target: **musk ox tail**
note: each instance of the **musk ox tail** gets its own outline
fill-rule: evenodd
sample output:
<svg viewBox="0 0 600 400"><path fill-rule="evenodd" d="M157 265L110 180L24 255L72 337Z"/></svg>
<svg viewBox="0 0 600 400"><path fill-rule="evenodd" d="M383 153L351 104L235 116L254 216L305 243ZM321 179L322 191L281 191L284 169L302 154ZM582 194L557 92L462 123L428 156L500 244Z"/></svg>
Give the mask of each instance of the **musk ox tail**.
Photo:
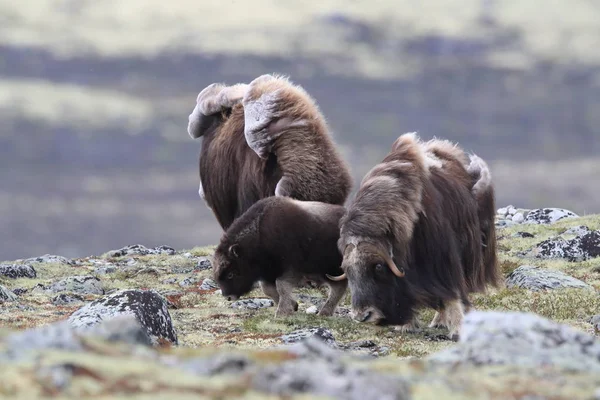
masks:
<svg viewBox="0 0 600 400"><path fill-rule="evenodd" d="M467 170L472 180L472 192L477 201L481 232L483 263L483 284L498 287L500 283L500 273L498 267L496 241L495 218L495 194L490 170L486 162L476 155L470 155L470 163L467 168Z"/></svg>

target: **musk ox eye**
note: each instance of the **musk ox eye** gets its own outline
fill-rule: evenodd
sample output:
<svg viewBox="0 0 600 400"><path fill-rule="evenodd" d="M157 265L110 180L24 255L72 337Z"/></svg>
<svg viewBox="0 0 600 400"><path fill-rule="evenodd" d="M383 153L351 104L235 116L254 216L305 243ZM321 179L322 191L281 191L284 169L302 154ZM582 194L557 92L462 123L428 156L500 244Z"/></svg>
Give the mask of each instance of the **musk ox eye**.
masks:
<svg viewBox="0 0 600 400"><path fill-rule="evenodd" d="M226 277L226 279L230 280L234 278L235 275L234 272L229 272Z"/></svg>
<svg viewBox="0 0 600 400"><path fill-rule="evenodd" d="M377 272L383 272L384 268L383 264L379 263L378 262L375 266L376 273Z"/></svg>

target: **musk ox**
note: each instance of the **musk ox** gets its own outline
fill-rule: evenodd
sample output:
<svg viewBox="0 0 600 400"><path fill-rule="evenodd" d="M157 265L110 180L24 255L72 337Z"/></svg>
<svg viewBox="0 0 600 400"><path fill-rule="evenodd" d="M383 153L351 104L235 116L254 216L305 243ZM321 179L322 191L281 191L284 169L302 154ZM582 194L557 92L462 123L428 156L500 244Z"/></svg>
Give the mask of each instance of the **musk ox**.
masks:
<svg viewBox="0 0 600 400"><path fill-rule="evenodd" d="M462 321L464 304L469 304L468 295L474 279L466 273L479 274L482 263L482 252L477 202L472 192L472 179L462 162L455 163L454 156L432 150L435 146L422 143L414 133L402 135L395 141L389 154L364 177L357 193L340 222L339 248L343 255L342 276L327 276L336 281L348 280L352 298L353 319L362 322L399 325L404 329L414 328L416 324L415 312L422 307L430 307L439 311L431 324L445 324L449 329L451 337L456 338Z"/></svg>
<svg viewBox="0 0 600 400"><path fill-rule="evenodd" d="M203 137L199 163L200 177L199 193L216 217L224 231L257 200L271 196L285 196L305 201L316 201L343 206L351 189L351 177L347 166L336 149L323 116L316 103L303 88L292 83L285 78L271 75L262 75L248 84L239 84L232 86L214 83L202 90L198 96L196 107L189 116L188 133L193 139Z"/></svg>
<svg viewBox="0 0 600 400"><path fill-rule="evenodd" d="M320 202L305 202L286 197L272 196L258 201L236 220L223 235L214 255L214 278L222 290L222 295L233 301L251 290L255 282L259 281L265 294L273 299L277 306L276 316L289 315L297 310L298 305L292 296L293 289L306 281L329 285L329 297L318 314L326 316L331 316L345 292L347 285L346 281L331 281L325 276L341 274L342 257L338 250L337 243L339 236L339 221L345 211L344 207Z"/></svg>

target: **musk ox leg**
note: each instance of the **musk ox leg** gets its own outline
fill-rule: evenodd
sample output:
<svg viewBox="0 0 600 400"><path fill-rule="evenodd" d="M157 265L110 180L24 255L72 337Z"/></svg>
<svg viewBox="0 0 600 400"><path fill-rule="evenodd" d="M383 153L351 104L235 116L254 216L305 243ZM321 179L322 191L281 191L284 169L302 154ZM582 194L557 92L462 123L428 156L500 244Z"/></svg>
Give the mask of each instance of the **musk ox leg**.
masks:
<svg viewBox="0 0 600 400"><path fill-rule="evenodd" d="M260 285L264 293L273 300L276 306L279 304L279 293L278 293L276 285L261 280Z"/></svg>
<svg viewBox="0 0 600 400"><path fill-rule="evenodd" d="M343 280L338 282L328 281L329 291L328 299L327 300L321 309L318 314L322 316L332 316L338 304L344 295L346 291L347 287L347 280Z"/></svg>
<svg viewBox="0 0 600 400"><path fill-rule="evenodd" d="M292 294L297 282L295 279L291 279L289 278L281 278L276 280L276 289L279 296L279 301L275 316L279 317L292 315L298 308L297 302L293 299Z"/></svg>
<svg viewBox="0 0 600 400"><path fill-rule="evenodd" d="M441 311L436 313L429 327L441 327L439 326L447 327L449 331L449 337L453 340L458 340L460 330L464 316L464 305L463 300L457 300L459 299L445 302L444 307Z"/></svg>
<svg viewBox="0 0 600 400"><path fill-rule="evenodd" d="M414 333L418 331L421 327L421 325L419 321L416 316L415 316L412 321L406 324L397 326L393 329L396 331L402 333Z"/></svg>

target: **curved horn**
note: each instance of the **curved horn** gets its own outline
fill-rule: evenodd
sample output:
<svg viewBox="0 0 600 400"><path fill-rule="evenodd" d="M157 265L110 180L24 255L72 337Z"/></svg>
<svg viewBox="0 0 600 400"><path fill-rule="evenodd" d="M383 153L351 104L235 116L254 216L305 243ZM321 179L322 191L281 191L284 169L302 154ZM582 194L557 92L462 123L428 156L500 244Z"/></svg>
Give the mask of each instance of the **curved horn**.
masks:
<svg viewBox="0 0 600 400"><path fill-rule="evenodd" d="M386 254L382 254L383 257L385 261L390 269L394 274L395 275L400 278L404 277L405 275L404 269L399 269L394 262L390 256Z"/></svg>
<svg viewBox="0 0 600 400"><path fill-rule="evenodd" d="M343 275L337 276L332 276L328 274L326 274L326 277L331 280L334 281L341 281L346 279L346 273L341 274Z"/></svg>

